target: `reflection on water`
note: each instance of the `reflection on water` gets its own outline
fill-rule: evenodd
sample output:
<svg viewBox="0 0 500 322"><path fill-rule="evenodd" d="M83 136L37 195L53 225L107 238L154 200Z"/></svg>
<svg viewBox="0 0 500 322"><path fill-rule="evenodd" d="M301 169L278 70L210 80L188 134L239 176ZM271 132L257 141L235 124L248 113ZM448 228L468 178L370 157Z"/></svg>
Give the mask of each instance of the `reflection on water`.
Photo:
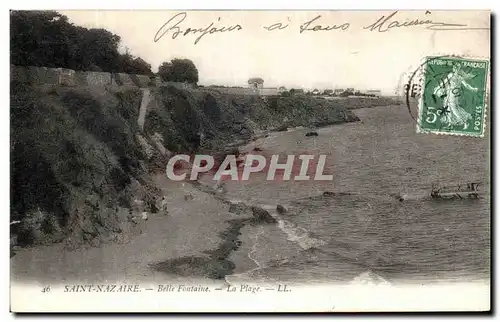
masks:
<svg viewBox="0 0 500 322"><path fill-rule="evenodd" d="M300 252L284 261L273 263L268 260L270 267L252 272L252 278L305 280L310 281L314 279L350 280L371 270L388 280L421 281L452 279L489 279L490 260L489 133L483 138L475 138L428 134L416 134L414 122L405 107L396 106L359 110L355 112L364 122L338 125L320 129L318 137L305 137L306 129L270 135L259 147L269 153L299 154L305 152L328 155L328 171L334 174L334 181L271 182L265 180L265 175L252 175L252 180L245 182L227 182L226 187L229 198L274 205L281 203L291 208L287 220L322 240L325 244ZM423 195L430 193L432 184L451 185L468 181L481 181L481 199L446 201L419 200L400 202L393 197L398 194ZM349 195L309 198L321 195L325 191L353 192ZM273 238L285 238L275 234L265 246L273 249ZM258 262L266 262L266 258L261 258Z"/></svg>

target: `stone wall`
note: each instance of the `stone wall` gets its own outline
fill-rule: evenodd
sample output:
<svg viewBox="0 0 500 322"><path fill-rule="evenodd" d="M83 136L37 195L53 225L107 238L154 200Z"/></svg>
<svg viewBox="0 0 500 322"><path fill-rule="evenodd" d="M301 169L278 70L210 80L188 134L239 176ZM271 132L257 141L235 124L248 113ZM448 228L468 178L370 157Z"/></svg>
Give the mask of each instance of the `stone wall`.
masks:
<svg viewBox="0 0 500 322"><path fill-rule="evenodd" d="M31 67L11 66L11 80L17 80L22 82L34 84L38 85L45 84L59 84L60 78L61 69L57 69L41 67Z"/></svg>
<svg viewBox="0 0 500 322"><path fill-rule="evenodd" d="M84 72L80 71L75 73L76 74L75 85L81 85L79 86L90 85L107 85L111 84L111 75L110 73L98 72Z"/></svg>
<svg viewBox="0 0 500 322"><path fill-rule="evenodd" d="M59 76L59 84L65 86L75 86L76 76L75 78L76 74L75 71L70 69L61 69Z"/></svg>
<svg viewBox="0 0 500 322"><path fill-rule="evenodd" d="M132 74L83 71L75 71L70 69L38 67L28 67L11 65L11 71L10 75L11 81L15 80L36 85L50 84L54 85L71 86L104 86L108 85L117 86L149 87L162 86L172 86L184 90L196 88L195 84L176 82L163 82L159 76L153 76ZM223 93L238 95L252 95L269 96L278 94L277 88L259 88L213 87Z"/></svg>
<svg viewBox="0 0 500 322"><path fill-rule="evenodd" d="M11 71L10 75L11 81L15 80L20 82L38 85L48 84L68 86L87 86L91 85L100 86L110 85L119 86L130 86L141 87L160 86L164 84L158 76L139 75L135 74L116 73L81 71L76 71L69 69L38 67L28 67L11 65ZM183 83L174 83L174 86L186 88Z"/></svg>

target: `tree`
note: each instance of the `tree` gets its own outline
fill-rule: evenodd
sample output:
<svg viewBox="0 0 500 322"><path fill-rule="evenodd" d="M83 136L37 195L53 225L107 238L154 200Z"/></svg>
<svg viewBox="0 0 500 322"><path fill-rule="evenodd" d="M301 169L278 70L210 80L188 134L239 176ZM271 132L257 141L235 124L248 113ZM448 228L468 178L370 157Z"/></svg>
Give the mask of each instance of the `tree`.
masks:
<svg viewBox="0 0 500 322"><path fill-rule="evenodd" d="M10 36L10 49L11 63L15 65L60 68L58 67L87 71L120 72L140 74L151 74L151 66L142 59L134 57L128 53L121 55L118 50L121 38L107 30L94 28L90 29L74 25L68 21L67 17L55 11L11 11L10 16L11 31Z"/></svg>
<svg viewBox="0 0 500 322"><path fill-rule="evenodd" d="M135 57L132 63L133 68L135 68L137 74L143 74L152 75L151 65L146 62L146 61L139 57Z"/></svg>
<svg viewBox="0 0 500 322"><path fill-rule="evenodd" d="M135 57L127 51L126 53L121 56L120 68L121 72L131 74L151 75L153 74L151 70L151 65L139 57Z"/></svg>
<svg viewBox="0 0 500 322"><path fill-rule="evenodd" d="M121 72L120 65L120 55L118 51L118 48L121 38L104 29L89 29L81 35L76 41L80 42L78 45L79 52L82 63L83 70L90 70L90 65L93 64L100 67L101 71L116 72Z"/></svg>
<svg viewBox="0 0 500 322"><path fill-rule="evenodd" d="M164 81L178 82L197 83L198 81L198 71L196 67L192 61L188 59L172 59L171 62L166 62L162 63L159 67L158 73Z"/></svg>
<svg viewBox="0 0 500 322"><path fill-rule="evenodd" d="M67 54L65 46L68 40L65 27L68 23L67 17L61 15L54 11L11 11L10 17L11 23L10 37L11 51L11 64L27 66L42 66L41 64L51 67L58 67L67 63Z"/></svg>
<svg viewBox="0 0 500 322"><path fill-rule="evenodd" d="M339 94L340 97L346 97L354 95L354 92L350 90L346 90Z"/></svg>

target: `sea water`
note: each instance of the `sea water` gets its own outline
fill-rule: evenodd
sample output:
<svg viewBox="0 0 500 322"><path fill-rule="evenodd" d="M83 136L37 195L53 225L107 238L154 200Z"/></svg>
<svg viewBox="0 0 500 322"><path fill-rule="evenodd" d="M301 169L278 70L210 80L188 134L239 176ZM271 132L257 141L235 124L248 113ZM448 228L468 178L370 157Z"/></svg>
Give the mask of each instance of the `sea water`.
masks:
<svg viewBox="0 0 500 322"><path fill-rule="evenodd" d="M319 137L305 137L306 129L272 134L258 145L264 152L290 154L307 152L328 155L333 161L330 166L335 178L331 181L273 182L257 176L246 182L227 182L227 198L243 200L267 208L278 220L277 224L250 228L248 233L253 243L251 257L258 265L249 272L228 277L229 281L280 282L302 285L318 283L362 284L433 283L447 281L473 281L489 279L490 256L489 133L483 138L467 138L448 135L417 134L413 120L404 105L355 110L364 123L350 123L318 129ZM427 198L433 184L452 185L469 181L481 182L479 200L438 201ZM289 209L287 213L278 215L274 210L278 203ZM346 192L342 195L323 197L323 191ZM409 200L401 202L394 196L405 194Z"/></svg>

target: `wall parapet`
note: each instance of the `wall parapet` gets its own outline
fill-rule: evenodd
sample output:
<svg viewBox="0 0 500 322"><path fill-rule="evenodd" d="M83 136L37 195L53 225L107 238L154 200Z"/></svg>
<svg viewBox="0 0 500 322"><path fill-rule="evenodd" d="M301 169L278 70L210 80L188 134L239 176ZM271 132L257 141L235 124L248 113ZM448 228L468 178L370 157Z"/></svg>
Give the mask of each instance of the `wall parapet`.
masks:
<svg viewBox="0 0 500 322"><path fill-rule="evenodd" d="M11 65L10 78L11 81L17 81L34 85L51 85L74 86L104 86L108 85L119 86L148 87L155 87L169 85L182 89L194 88L193 84L182 83L178 82L163 82L159 76L155 75L154 76L135 74L117 73L86 71L77 71L69 69L28 66L23 66Z"/></svg>
<svg viewBox="0 0 500 322"><path fill-rule="evenodd" d="M50 85L73 86L105 86L109 85L114 86L139 87L149 87L172 86L182 90L192 89L196 87L196 84L177 82L163 82L160 77L156 75L152 76L136 74L117 73L86 71L77 71L70 69L11 65L10 80L17 81L34 85ZM267 96L278 95L278 88L254 88L232 87L212 87L215 89L224 93L236 95L246 95ZM206 88L212 88L211 85Z"/></svg>

